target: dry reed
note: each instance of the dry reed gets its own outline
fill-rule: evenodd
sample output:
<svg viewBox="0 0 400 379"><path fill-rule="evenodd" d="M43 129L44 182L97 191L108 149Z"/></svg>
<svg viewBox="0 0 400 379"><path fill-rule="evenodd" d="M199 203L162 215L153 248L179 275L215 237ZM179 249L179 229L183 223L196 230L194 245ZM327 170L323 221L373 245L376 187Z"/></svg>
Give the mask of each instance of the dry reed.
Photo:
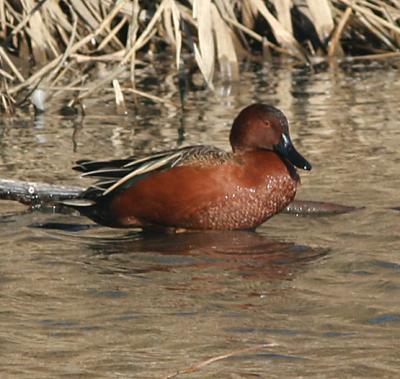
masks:
<svg viewBox="0 0 400 379"><path fill-rule="evenodd" d="M244 59L270 59L274 56L283 56L311 66L316 58L329 61L367 58L397 57L400 45L400 0L189 0L162 0L143 2L136 0L80 0L68 1L0 0L0 107L3 112L12 113L32 101L38 90L47 92L42 109L48 109L52 100L63 91L50 90L57 87L80 88L70 95L69 105L73 106L102 89L114 89L117 106L125 110L126 95L146 96L154 101L164 101L159 97L137 89L138 79L149 74L145 67L157 64L154 60L166 51L173 54L177 76L185 74L193 63L198 67L208 88L213 89L216 80L232 81L239 78L239 62ZM129 81L125 80L124 72L129 73Z"/></svg>

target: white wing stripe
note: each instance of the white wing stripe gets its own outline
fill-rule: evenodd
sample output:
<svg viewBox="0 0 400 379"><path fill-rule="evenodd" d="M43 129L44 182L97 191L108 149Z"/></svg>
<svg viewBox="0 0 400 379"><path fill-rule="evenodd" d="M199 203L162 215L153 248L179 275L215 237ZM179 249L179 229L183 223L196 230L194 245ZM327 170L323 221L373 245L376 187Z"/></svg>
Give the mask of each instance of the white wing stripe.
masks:
<svg viewBox="0 0 400 379"><path fill-rule="evenodd" d="M164 166L171 161L182 156L180 151L165 158L154 161L156 162L151 162L138 168L127 175L126 175L119 180L113 185L103 192L103 196L107 195L115 189L128 181L134 177L140 175L144 174L148 172L154 171Z"/></svg>

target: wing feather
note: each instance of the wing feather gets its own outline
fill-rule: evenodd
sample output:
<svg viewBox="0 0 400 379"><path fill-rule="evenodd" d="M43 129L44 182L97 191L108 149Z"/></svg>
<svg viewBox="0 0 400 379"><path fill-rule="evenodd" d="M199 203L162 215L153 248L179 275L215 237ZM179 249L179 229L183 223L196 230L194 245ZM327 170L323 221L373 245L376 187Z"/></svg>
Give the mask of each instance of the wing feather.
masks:
<svg viewBox="0 0 400 379"><path fill-rule="evenodd" d="M145 157L121 159L106 161L105 160L99 161L84 160L78 161L74 169L78 171L83 172L82 177L96 177L101 179L88 188L82 195L83 198L92 199L108 195L113 192L131 185L147 176L160 171L164 171L177 166L186 165L221 164L230 158L231 154L212 146L202 145L197 145L193 146L189 146L174 150L170 150L157 153Z"/></svg>

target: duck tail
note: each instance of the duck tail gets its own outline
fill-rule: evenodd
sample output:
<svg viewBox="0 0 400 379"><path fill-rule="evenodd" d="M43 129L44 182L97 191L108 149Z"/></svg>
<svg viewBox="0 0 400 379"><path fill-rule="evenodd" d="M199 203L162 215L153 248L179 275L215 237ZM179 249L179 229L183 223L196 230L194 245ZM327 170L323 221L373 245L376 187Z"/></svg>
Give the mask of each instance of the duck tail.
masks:
<svg viewBox="0 0 400 379"><path fill-rule="evenodd" d="M59 202L60 205L77 210L80 214L89 218L95 222L102 225L112 227L117 227L119 226L109 222L110 217L108 210L100 203L93 200L85 199L72 199L68 200L64 200Z"/></svg>

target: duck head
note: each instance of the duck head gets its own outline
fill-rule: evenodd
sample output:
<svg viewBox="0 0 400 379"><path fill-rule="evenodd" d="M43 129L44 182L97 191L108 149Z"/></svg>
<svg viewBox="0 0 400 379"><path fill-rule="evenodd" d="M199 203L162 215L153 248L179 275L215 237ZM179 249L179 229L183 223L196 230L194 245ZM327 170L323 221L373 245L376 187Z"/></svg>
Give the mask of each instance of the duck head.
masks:
<svg viewBox="0 0 400 379"><path fill-rule="evenodd" d="M230 142L234 152L257 150L262 149L275 151L283 159L289 162L296 167L306 170L311 170L312 166L294 147L290 138L288 122L284 114L278 109L272 106L261 104L253 104L243 109L236 118L233 123L230 135Z"/></svg>

